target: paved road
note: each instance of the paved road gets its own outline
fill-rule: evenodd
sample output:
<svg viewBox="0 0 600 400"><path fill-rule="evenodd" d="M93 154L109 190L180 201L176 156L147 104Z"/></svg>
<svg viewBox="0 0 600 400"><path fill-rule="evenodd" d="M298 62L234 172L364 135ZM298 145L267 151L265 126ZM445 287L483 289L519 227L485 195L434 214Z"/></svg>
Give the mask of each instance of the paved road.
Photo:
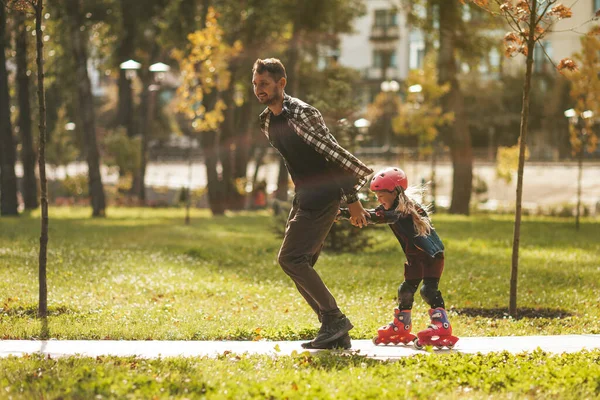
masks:
<svg viewBox="0 0 600 400"><path fill-rule="evenodd" d="M300 347L301 341L83 341L61 340L40 341L20 340L0 340L0 357L6 357L10 355L18 356L35 353L49 355L53 357L78 355L92 357L103 355L126 356L139 356L145 358L152 358L178 356L205 356L214 357L229 352L236 354L244 354L290 355L294 352L306 351ZM459 340L453 350L434 350L434 353L443 353L454 352L471 354L507 351L511 353L531 352L537 349L556 354L577 352L585 349L589 350L600 349L600 335L584 335L536 336L485 337L466 337ZM421 354L433 354L408 346L400 345L376 346L369 340L354 340L352 349L346 352L376 359L394 359ZM319 350L310 350L315 354Z"/></svg>
<svg viewBox="0 0 600 400"><path fill-rule="evenodd" d="M523 206L534 209L538 206L556 206L565 203L577 204L577 175L578 171L576 163L566 164L532 164L526 165L524 176ZM475 164L474 175L482 178L488 184L488 192L485 197L490 200L489 204L491 208L514 205L516 196L516 175L511 184L496 178L494 165L490 163ZM187 166L180 164L151 164L147 173L147 185L167 186L179 188L187 185L188 179ZM596 204L600 202L600 164L595 164L584 167L582 181L582 201L594 212L596 208ZM447 206L451 195L452 183L452 166L448 163L439 165L436 169L438 188L438 203ZM411 183L420 183L422 179L429 181L431 174L430 163L420 163L412 162L404 167ZM279 164L271 163L259 169L259 179L265 179L268 184L269 191L275 191ZM193 187L204 187L206 183L206 172L203 164L194 164L192 172ZM388 165L373 162L370 166L376 170ZM255 167L251 164L248 169L251 177Z"/></svg>
<svg viewBox="0 0 600 400"><path fill-rule="evenodd" d="M524 174L523 207L534 209L538 207L558 206L567 203L575 204L577 200L577 179L578 169L576 163L527 163ZM485 197L489 200L488 207L492 209L499 207L509 207L515 203L516 193L516 176L510 184L495 177L495 165L490 163L475 163L474 175L483 179L488 184L488 191ZM176 189L187 187L190 180L188 166L184 163L150 163L147 169L146 184L150 186L170 187ZM582 200L595 215L600 215L600 209L596 210L600 205L600 163L591 163L584 166L582 180ZM405 166L400 158L398 161L385 164L378 162L368 163L372 168L377 169L394 163L404 168L408 175L410 183L419 183L423 179L430 181L431 171L430 162L408 162ZM436 170L438 189L438 203L443 206L449 203L452 185L452 166L448 162L439 164ZM278 162L270 162L259 169L258 178L267 180L269 192L275 190L278 171ZM206 171L203 163L193 163L191 179L193 188L206 187ZM82 163L75 163L68 166L68 174L86 173L86 166ZM117 175L103 168L103 181L107 183L116 183ZM65 170L61 168L56 171L49 171L49 178L64 176ZM248 169L248 175L253 176L254 164L250 163ZM17 167L17 175L21 173L20 167Z"/></svg>

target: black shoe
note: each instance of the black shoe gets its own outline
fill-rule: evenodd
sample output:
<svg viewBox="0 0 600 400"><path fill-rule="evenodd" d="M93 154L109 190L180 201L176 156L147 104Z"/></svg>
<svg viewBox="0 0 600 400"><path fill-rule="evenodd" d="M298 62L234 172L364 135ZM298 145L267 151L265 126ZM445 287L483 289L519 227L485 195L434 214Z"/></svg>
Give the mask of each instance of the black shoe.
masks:
<svg viewBox="0 0 600 400"><path fill-rule="evenodd" d="M345 315L332 319L328 318L324 320L320 329L316 337L312 340L312 345L317 348L324 348L325 345L345 335L348 331L352 329L353 325Z"/></svg>
<svg viewBox="0 0 600 400"><path fill-rule="evenodd" d="M301 344L302 348L307 349L342 349L346 350L352 348L351 340L350 336L346 333L346 334L335 340L331 342L325 344L324 347L315 347L312 341Z"/></svg>

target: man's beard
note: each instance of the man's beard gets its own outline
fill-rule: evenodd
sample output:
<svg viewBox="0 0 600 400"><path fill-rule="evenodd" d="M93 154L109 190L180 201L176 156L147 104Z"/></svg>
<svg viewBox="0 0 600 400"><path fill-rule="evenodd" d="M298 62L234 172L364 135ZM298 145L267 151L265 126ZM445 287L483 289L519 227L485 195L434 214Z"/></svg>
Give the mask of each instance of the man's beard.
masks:
<svg viewBox="0 0 600 400"><path fill-rule="evenodd" d="M267 98L265 98L261 101L260 97L259 100L261 103L267 106L270 106L279 102L283 97L283 95L278 93L274 93L271 97L267 96Z"/></svg>

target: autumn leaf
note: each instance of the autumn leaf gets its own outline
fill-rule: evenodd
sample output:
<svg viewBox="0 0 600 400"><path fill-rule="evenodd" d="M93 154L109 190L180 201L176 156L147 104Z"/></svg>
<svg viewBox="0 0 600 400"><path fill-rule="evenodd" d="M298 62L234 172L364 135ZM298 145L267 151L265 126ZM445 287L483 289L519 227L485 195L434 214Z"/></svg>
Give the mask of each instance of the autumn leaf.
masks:
<svg viewBox="0 0 600 400"><path fill-rule="evenodd" d="M516 33L512 32L508 32L510 33L506 33L504 37L504 42L506 43L510 43L514 42L518 44L521 44L522 42L519 38Z"/></svg>
<svg viewBox="0 0 600 400"><path fill-rule="evenodd" d="M518 51L516 46L510 45L505 47L505 56L507 57L511 57Z"/></svg>
<svg viewBox="0 0 600 400"><path fill-rule="evenodd" d="M526 56L528 55L528 50L527 46L523 45L521 45L518 50L519 52L520 53Z"/></svg>
<svg viewBox="0 0 600 400"><path fill-rule="evenodd" d="M572 16L572 10L568 7L563 5L563 4L559 4L555 6L554 6L548 14L551 15L555 16L560 19L571 18Z"/></svg>
<svg viewBox="0 0 600 400"><path fill-rule="evenodd" d="M592 36L599 35L600 37L600 24L599 26L595 26L591 29L590 30L587 34L588 36Z"/></svg>
<svg viewBox="0 0 600 400"><path fill-rule="evenodd" d="M565 58L560 61L557 66L557 69L560 71L566 70L571 71L575 71L577 70L577 66L575 62L571 59Z"/></svg>
<svg viewBox="0 0 600 400"><path fill-rule="evenodd" d="M519 0L516 4L516 9L517 13L528 13L529 11L529 5L527 1L525 0Z"/></svg>
<svg viewBox="0 0 600 400"><path fill-rule="evenodd" d="M507 1L500 5L500 10L505 13L507 13L513 9L513 6L511 2L509 1Z"/></svg>

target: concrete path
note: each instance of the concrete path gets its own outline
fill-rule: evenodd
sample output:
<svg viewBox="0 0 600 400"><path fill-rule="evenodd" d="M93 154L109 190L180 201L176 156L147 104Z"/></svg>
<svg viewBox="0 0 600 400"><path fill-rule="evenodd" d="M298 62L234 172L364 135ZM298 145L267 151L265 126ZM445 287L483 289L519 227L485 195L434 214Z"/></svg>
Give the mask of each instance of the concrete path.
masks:
<svg viewBox="0 0 600 400"><path fill-rule="evenodd" d="M51 355L53 357L78 355L92 357L104 355L125 356L137 356L145 358L152 358L178 356L207 356L212 357L229 352L236 354L250 354L289 355L293 353L306 351L301 346L302 341L109 341L57 340L43 341L21 340L0 340L0 358L12 355L18 356L35 353ZM469 337L461 338L453 350L435 350L434 353L456 352L461 353L483 353L506 351L512 353L531 352L537 349L552 353L570 353L582 350L600 349L600 335L584 335L536 336L486 337ZM376 346L369 340L352 340L353 348L346 353L353 353L376 359L393 359L420 354L431 354L413 347L401 345Z"/></svg>

